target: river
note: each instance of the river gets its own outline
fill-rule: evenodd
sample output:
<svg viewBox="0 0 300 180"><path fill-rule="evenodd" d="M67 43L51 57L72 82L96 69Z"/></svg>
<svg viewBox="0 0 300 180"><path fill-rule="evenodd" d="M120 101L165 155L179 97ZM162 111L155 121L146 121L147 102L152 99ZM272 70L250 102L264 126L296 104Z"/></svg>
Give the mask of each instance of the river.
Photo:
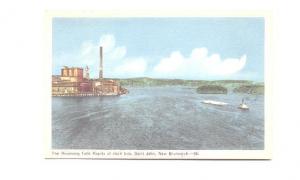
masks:
<svg viewBox="0 0 300 180"><path fill-rule="evenodd" d="M115 149L122 150L238 150L259 150L264 149L264 95L245 95L232 93L225 95L209 95L197 94L194 88L184 87L146 87L144 88L128 88L130 93L122 96L108 97L52 97L52 145L53 149L104 149L111 150ZM226 106L217 106L200 103L206 99L215 100L230 103ZM245 111L237 108L241 101L243 97L251 110Z"/></svg>

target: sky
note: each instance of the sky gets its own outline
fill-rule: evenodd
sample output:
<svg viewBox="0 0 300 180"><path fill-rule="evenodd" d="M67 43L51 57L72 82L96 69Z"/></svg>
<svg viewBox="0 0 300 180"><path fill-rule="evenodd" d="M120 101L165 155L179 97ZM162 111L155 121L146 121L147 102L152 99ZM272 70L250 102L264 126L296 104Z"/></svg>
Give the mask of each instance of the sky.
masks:
<svg viewBox="0 0 300 180"><path fill-rule="evenodd" d="M206 80L217 80L230 79L264 81L264 19L260 17L245 17L241 18L231 17L223 18L213 17L174 17L170 18L53 18L52 25L52 42L53 74L60 74L60 70L63 66L78 67L90 66L90 76L97 79L99 68L99 47L103 45L104 53L104 77L109 78L126 78L143 77L177 79Z"/></svg>

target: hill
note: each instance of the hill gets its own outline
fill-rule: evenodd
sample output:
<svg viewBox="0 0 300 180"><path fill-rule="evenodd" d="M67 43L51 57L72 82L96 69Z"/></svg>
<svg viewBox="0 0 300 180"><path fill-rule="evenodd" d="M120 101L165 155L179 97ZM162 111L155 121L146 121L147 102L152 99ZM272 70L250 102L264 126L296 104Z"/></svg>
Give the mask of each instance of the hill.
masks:
<svg viewBox="0 0 300 180"><path fill-rule="evenodd" d="M145 77L140 77L138 78L116 79L114 79L119 81L121 86L130 87L143 87L166 86L183 86L195 88L195 89L198 88L198 93L204 92L207 93L227 93L231 92L236 93L263 94L264 92L264 83L260 82L256 82L247 80L215 80L211 81L205 80L194 80L172 79L157 79Z"/></svg>
<svg viewBox="0 0 300 180"><path fill-rule="evenodd" d="M233 88L242 85L254 84L253 83L252 81L242 80L218 80L214 81L200 80L192 80L172 79L156 79L145 77L139 77L141 78L136 78L118 79L114 79L119 81L122 87L123 86L135 87L156 86L183 86L198 87L204 85L217 85L224 86L227 88Z"/></svg>

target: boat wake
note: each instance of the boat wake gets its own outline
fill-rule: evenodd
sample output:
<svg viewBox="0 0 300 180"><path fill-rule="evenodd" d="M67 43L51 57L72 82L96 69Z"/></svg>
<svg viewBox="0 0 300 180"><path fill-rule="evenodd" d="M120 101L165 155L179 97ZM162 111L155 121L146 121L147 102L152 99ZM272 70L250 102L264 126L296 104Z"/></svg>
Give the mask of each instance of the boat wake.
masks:
<svg viewBox="0 0 300 180"><path fill-rule="evenodd" d="M214 105L223 106L228 105L228 103L218 101L208 100L203 100L202 103L206 104L210 104Z"/></svg>

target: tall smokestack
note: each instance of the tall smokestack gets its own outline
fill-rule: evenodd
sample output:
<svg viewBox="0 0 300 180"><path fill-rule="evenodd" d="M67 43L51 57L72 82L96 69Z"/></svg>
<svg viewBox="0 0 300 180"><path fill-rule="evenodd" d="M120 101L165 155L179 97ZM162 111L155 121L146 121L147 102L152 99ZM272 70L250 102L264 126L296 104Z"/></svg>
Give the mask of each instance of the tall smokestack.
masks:
<svg viewBox="0 0 300 180"><path fill-rule="evenodd" d="M99 75L99 79L101 79L102 81L103 77L103 48L104 47L100 46L100 60Z"/></svg>

